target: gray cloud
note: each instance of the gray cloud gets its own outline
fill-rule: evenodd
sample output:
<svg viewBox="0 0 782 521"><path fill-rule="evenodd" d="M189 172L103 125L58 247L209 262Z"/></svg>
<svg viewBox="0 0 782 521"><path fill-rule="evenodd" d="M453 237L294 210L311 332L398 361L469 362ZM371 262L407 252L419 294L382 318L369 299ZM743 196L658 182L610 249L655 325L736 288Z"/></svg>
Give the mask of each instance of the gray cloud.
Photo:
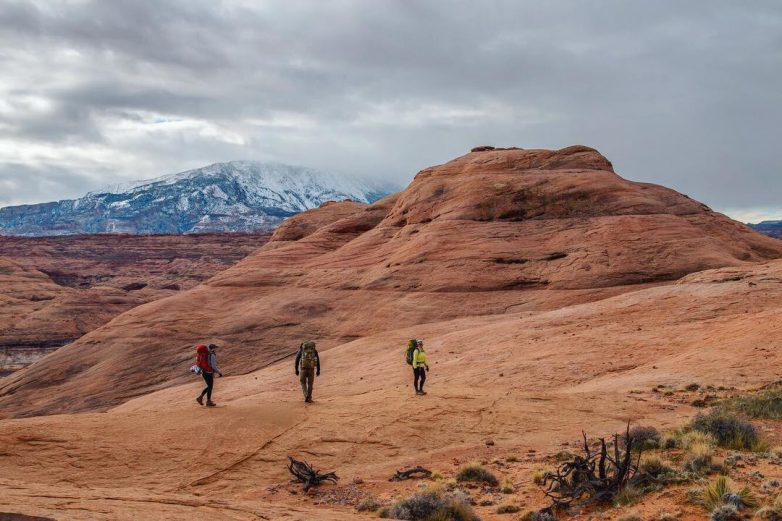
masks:
<svg viewBox="0 0 782 521"><path fill-rule="evenodd" d="M599 148L625 177L668 185L734 215L782 212L782 157L775 148L782 115L782 6L775 0L741 3L723 0L636 2L609 0L598 4L584 1L390 1L340 0L335 2L273 1L24 1L0 0L0 157L7 166L0 169L0 205L61 198L121 180L149 177L232 158L269 159L405 181L421 168L450 159L477 144L557 148L579 142Z"/></svg>

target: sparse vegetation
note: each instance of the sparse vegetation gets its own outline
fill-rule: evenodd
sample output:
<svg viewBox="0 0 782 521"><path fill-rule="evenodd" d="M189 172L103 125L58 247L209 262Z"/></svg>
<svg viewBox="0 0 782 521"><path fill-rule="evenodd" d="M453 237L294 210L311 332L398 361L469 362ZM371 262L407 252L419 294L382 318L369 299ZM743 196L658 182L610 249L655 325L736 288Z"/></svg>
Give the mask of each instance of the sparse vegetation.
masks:
<svg viewBox="0 0 782 521"><path fill-rule="evenodd" d="M502 482L500 489L500 492L504 494L511 494L515 491L515 487L513 481L509 478L505 478Z"/></svg>
<svg viewBox="0 0 782 521"><path fill-rule="evenodd" d="M535 485L541 485L543 484L546 473L545 469L541 467L536 467L533 471L532 480Z"/></svg>
<svg viewBox="0 0 782 521"><path fill-rule="evenodd" d="M530 511L532 510L526 512L521 516L519 521L558 521L550 512L546 511Z"/></svg>
<svg viewBox="0 0 782 521"><path fill-rule="evenodd" d="M656 428L652 426L633 426L629 432L629 436L633 439L635 448L645 450L657 448L659 446L660 434Z"/></svg>
<svg viewBox="0 0 782 521"><path fill-rule="evenodd" d="M494 474L479 463L471 463L461 468L456 475L456 480L460 482L481 482L492 486L496 486L500 483Z"/></svg>
<svg viewBox="0 0 782 521"><path fill-rule="evenodd" d="M709 510L713 510L722 505L729 504L738 509L749 508L753 508L757 506L758 502L754 494L748 486L746 486L736 492L731 489L731 481L725 476L720 476L712 483L701 492L701 503Z"/></svg>
<svg viewBox="0 0 782 521"><path fill-rule="evenodd" d="M412 521L481 521L470 505L468 500L464 494L460 493L446 494L437 489L430 489L415 494L394 504L390 508L380 511L380 517Z"/></svg>
<svg viewBox="0 0 782 521"><path fill-rule="evenodd" d="M642 518L636 514L628 514L618 518L617 521L642 521Z"/></svg>
<svg viewBox="0 0 782 521"><path fill-rule="evenodd" d="M518 513L521 509L519 506L511 504L505 504L507 505L502 505L497 508L497 514L503 514Z"/></svg>
<svg viewBox="0 0 782 521"><path fill-rule="evenodd" d="M634 477L632 482L634 486L646 489L651 489L657 487L670 481L677 478L677 472L670 463L655 455L648 455L641 459L638 471Z"/></svg>
<svg viewBox="0 0 782 521"><path fill-rule="evenodd" d="M782 521L782 494L781 494L776 496L776 497L772 504L768 506L763 508L757 512L757 516L761 519L768 521Z"/></svg>
<svg viewBox="0 0 782 521"><path fill-rule="evenodd" d="M368 496L358 503L356 507L357 511L362 512L374 512L379 510L383 506L380 502L376 497L372 496Z"/></svg>
<svg viewBox="0 0 782 521"><path fill-rule="evenodd" d="M688 384L685 388L684 387L685 391L691 392L698 391L696 390L700 389L700 385L696 383L690 383L692 384Z"/></svg>
<svg viewBox="0 0 782 521"><path fill-rule="evenodd" d="M518 456L514 455L510 455L506 457L506 462L511 463L515 463L519 461L519 460Z"/></svg>
<svg viewBox="0 0 782 521"><path fill-rule="evenodd" d="M685 456L684 469L697 474L702 474L706 472L711 468L714 451L713 446L705 442L696 442L689 445Z"/></svg>
<svg viewBox="0 0 782 521"><path fill-rule="evenodd" d="M691 421L691 426L694 430L712 435L720 446L738 450L756 450L760 445L760 440L757 429L750 422L743 420L735 415L720 409L714 409L707 414L699 414Z"/></svg>
<svg viewBox="0 0 782 521"><path fill-rule="evenodd" d="M738 521L742 518L739 514L738 510L734 505L728 504L723 504L714 508L711 513L710 517L710 521Z"/></svg>
<svg viewBox="0 0 782 521"><path fill-rule="evenodd" d="M725 410L741 414L751 418L756 418L773 419L777 420L782 419L782 386L776 385L771 388L755 394L750 394L731 398L721 403L720 407Z"/></svg>
<svg viewBox="0 0 782 521"><path fill-rule="evenodd" d="M643 492L641 489L631 486L626 486L615 495L614 502L614 506L623 506L630 505L635 503L643 496Z"/></svg>

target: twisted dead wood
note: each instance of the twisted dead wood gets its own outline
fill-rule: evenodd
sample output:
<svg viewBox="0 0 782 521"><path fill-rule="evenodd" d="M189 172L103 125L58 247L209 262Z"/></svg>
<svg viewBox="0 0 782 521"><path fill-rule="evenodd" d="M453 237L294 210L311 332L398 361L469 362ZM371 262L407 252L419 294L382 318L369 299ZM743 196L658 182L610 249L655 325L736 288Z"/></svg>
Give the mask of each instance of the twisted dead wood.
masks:
<svg viewBox="0 0 782 521"><path fill-rule="evenodd" d="M417 466L403 471L397 470L392 478L390 478L390 481L401 481L413 478L413 477L422 478L427 478L433 475L431 471L421 466Z"/></svg>
<svg viewBox="0 0 782 521"><path fill-rule="evenodd" d="M300 461L288 456L289 462L288 468L290 472L294 477L291 483L303 483L305 493L313 486L316 486L326 481L336 483L339 479L335 472L330 472L322 474L306 462Z"/></svg>

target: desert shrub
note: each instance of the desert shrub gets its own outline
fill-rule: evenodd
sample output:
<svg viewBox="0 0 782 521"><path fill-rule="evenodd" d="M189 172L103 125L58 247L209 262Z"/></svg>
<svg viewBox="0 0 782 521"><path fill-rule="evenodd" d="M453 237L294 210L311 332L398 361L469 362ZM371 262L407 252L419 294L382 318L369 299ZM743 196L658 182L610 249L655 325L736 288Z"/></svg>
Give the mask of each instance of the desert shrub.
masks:
<svg viewBox="0 0 782 521"><path fill-rule="evenodd" d="M728 504L723 504L714 508L711 513L710 517L710 521L739 521L741 518L736 507L732 505Z"/></svg>
<svg viewBox="0 0 782 521"><path fill-rule="evenodd" d="M492 486L497 486L499 482L495 475L483 466L477 463L471 463L461 468L456 475L456 480L462 482L480 482L488 484Z"/></svg>
<svg viewBox="0 0 782 521"><path fill-rule="evenodd" d="M666 512L661 512L658 518L658 521L677 521L678 517L674 514Z"/></svg>
<svg viewBox="0 0 782 521"><path fill-rule="evenodd" d="M617 493L614 499L614 506L624 506L632 504L638 501L643 494L643 491L636 487L631 486L627 486Z"/></svg>
<svg viewBox="0 0 782 521"><path fill-rule="evenodd" d="M699 442L690 445L685 456L684 465L685 470L698 474L706 473L711 467L714 451L711 445L703 442Z"/></svg>
<svg viewBox="0 0 782 521"><path fill-rule="evenodd" d="M480 518L476 515L463 494L445 494L436 490L426 490L415 494L394 504L388 509L380 512L380 517L412 521L480 521Z"/></svg>
<svg viewBox="0 0 782 521"><path fill-rule="evenodd" d="M750 488L746 486L735 492L731 488L731 482L726 476L720 476L702 491L701 496L702 503L707 509L712 510L722 505L729 504L733 506L737 509L748 508L753 508L757 506L758 502Z"/></svg>
<svg viewBox="0 0 782 521"><path fill-rule="evenodd" d="M534 484L539 485L543 485L546 472L542 467L537 467L533 470L532 479Z"/></svg>
<svg viewBox="0 0 782 521"><path fill-rule="evenodd" d="M528 511L519 518L519 521L558 521L551 513L542 511Z"/></svg>
<svg viewBox="0 0 782 521"><path fill-rule="evenodd" d="M642 521L641 517L635 514L628 514L618 518L617 521Z"/></svg>
<svg viewBox="0 0 782 521"><path fill-rule="evenodd" d="M380 502L376 497L372 496L368 496L358 503L356 507L357 511L362 512L374 512L379 510L383 506Z"/></svg>
<svg viewBox="0 0 782 521"><path fill-rule="evenodd" d="M752 418L782 419L782 386L777 386L759 393L733 397L726 400L720 405L723 409L739 413Z"/></svg>
<svg viewBox="0 0 782 521"><path fill-rule="evenodd" d="M497 514L503 514L516 513L520 511L521 509L519 506L510 504L505 504L507 505L502 505L497 508Z"/></svg>
<svg viewBox="0 0 782 521"><path fill-rule="evenodd" d="M712 435L717 441L720 446L731 448L737 450L757 448L760 441L757 429L751 423L741 419L735 415L719 409L715 409L706 414L698 414L691 423L691 427L695 430Z"/></svg>
<svg viewBox="0 0 782 521"><path fill-rule="evenodd" d="M510 455L506 457L506 462L511 463L515 463L519 461L519 457L515 455Z"/></svg>
<svg viewBox="0 0 782 521"><path fill-rule="evenodd" d="M515 491L515 487L512 480L509 478L505 478L502 483L501 487L500 488L500 492L504 494L510 494L514 492Z"/></svg>
<svg viewBox="0 0 782 521"><path fill-rule="evenodd" d="M711 447L717 447L717 440L710 434L694 430L688 428L688 429L676 431L674 435L676 439L677 446L687 450L696 445L707 445Z"/></svg>
<svg viewBox="0 0 782 521"><path fill-rule="evenodd" d="M656 448L659 446L660 434L656 428L652 426L633 426L629 432L629 436L633 441L634 448L639 449L644 449L644 450Z"/></svg>
<svg viewBox="0 0 782 521"><path fill-rule="evenodd" d="M761 519L768 521L782 521L782 493L775 498L772 504L768 506L763 508L757 512L757 516Z"/></svg>
<svg viewBox="0 0 782 521"><path fill-rule="evenodd" d="M646 489L664 484L677 478L677 472L669 463L654 455L651 455L643 457L638 467L638 472L633 476L632 485Z"/></svg>
<svg viewBox="0 0 782 521"><path fill-rule="evenodd" d="M696 383L690 383L692 384L688 384L684 389L687 391L692 392L697 391L700 387L700 385Z"/></svg>

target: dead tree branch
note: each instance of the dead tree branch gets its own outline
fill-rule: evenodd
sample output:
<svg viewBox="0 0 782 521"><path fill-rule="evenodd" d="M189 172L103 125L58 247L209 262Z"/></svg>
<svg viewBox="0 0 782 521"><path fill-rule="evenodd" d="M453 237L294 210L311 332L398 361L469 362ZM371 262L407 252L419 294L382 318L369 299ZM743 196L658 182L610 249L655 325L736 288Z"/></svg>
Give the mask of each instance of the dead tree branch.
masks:
<svg viewBox="0 0 782 521"><path fill-rule="evenodd" d="M288 455L289 463L288 468L290 472L294 477L291 483L303 483L305 492L309 490L312 486L316 486L327 481L335 483L339 480L335 472L330 472L323 474L316 470L310 465L305 462L296 460Z"/></svg>
<svg viewBox="0 0 782 521"><path fill-rule="evenodd" d="M624 489L638 470L638 463L633 462L634 441L630 435L630 427L628 422L623 445L618 434L613 435L613 450L609 450L609 445L604 438L599 438L599 450L596 454L591 451L586 433L582 433L584 441L583 454L574 456L572 460L564 462L552 472L546 473L543 481L544 493L552 500L554 508L566 508L577 504L581 505L610 502Z"/></svg>
<svg viewBox="0 0 782 521"><path fill-rule="evenodd" d="M427 478L433 475L431 471L421 466L417 466L403 471L397 470L394 475L389 481L401 481L413 478Z"/></svg>

